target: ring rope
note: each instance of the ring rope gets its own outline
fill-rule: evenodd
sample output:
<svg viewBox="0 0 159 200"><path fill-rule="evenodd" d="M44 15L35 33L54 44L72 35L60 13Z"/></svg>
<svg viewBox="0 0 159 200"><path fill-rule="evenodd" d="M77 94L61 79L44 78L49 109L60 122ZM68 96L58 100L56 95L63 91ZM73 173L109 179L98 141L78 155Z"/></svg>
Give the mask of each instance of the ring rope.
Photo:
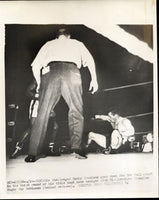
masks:
<svg viewBox="0 0 159 200"><path fill-rule="evenodd" d="M125 117L127 118L131 118L144 116L153 114L153 112L149 112L147 113L143 113L135 115L127 116Z"/></svg>
<svg viewBox="0 0 159 200"><path fill-rule="evenodd" d="M128 88L133 87L145 85L154 83L152 82L154 81L149 81L147 82L146 82L134 84L127 85L118 87L111 88L100 90L102 91L97 91L99 92L103 92L104 91L105 92L115 90Z"/></svg>

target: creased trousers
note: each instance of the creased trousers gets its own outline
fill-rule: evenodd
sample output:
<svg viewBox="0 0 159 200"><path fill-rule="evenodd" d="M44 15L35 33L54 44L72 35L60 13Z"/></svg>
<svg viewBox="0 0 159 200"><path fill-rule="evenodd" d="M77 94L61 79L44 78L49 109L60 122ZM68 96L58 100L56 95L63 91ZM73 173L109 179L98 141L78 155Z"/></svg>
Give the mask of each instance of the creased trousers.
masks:
<svg viewBox="0 0 159 200"><path fill-rule="evenodd" d="M62 95L66 102L69 108L68 117L69 129L72 149L80 149L81 147L84 123L83 112L82 87L81 76L79 70L75 64L67 62L53 62L49 64L50 68L50 71L42 76L41 79L39 102L38 114L36 119L33 125L31 130L31 134L29 146L29 150L28 155L37 155L41 153L46 134L48 123L50 113L54 108L58 102L61 96Z"/></svg>

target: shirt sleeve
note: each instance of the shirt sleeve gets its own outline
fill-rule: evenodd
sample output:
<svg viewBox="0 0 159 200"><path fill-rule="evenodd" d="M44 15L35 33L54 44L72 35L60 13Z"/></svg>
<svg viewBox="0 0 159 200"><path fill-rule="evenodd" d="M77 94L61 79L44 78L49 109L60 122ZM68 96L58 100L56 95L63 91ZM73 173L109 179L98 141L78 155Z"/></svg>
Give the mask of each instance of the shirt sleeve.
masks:
<svg viewBox="0 0 159 200"><path fill-rule="evenodd" d="M83 43L81 43L80 50L81 58L81 62L84 68L85 67L89 67L90 69L90 67L95 68L95 64L94 60L92 56L88 50Z"/></svg>
<svg viewBox="0 0 159 200"><path fill-rule="evenodd" d="M48 44L49 43L47 43L43 45L36 56L31 65L32 67L32 68L40 70L42 67L45 67L45 61L47 52Z"/></svg>

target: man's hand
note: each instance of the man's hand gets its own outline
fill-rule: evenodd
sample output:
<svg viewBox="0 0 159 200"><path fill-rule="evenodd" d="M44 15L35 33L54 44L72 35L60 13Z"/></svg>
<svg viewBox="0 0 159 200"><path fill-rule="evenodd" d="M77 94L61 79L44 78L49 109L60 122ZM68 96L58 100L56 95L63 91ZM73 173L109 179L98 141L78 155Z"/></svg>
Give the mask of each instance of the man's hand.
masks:
<svg viewBox="0 0 159 200"><path fill-rule="evenodd" d="M90 90L93 95L98 89L98 84L96 80L92 80L90 83L89 92Z"/></svg>

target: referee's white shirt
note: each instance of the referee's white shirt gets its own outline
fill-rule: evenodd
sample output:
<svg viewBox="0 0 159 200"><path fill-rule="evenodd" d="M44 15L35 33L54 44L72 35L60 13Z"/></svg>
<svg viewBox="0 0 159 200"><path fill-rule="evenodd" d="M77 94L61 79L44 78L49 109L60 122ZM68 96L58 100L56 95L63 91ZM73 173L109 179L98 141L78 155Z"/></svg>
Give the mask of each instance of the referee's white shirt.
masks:
<svg viewBox="0 0 159 200"><path fill-rule="evenodd" d="M89 66L90 67L95 68L95 65L94 60L92 56L88 50L83 43L79 41L74 39L64 38L60 38L56 39L49 41L42 46L34 60L31 65L34 69L39 70L43 67L45 67L51 62L55 61L72 62L76 64L78 68Z"/></svg>

